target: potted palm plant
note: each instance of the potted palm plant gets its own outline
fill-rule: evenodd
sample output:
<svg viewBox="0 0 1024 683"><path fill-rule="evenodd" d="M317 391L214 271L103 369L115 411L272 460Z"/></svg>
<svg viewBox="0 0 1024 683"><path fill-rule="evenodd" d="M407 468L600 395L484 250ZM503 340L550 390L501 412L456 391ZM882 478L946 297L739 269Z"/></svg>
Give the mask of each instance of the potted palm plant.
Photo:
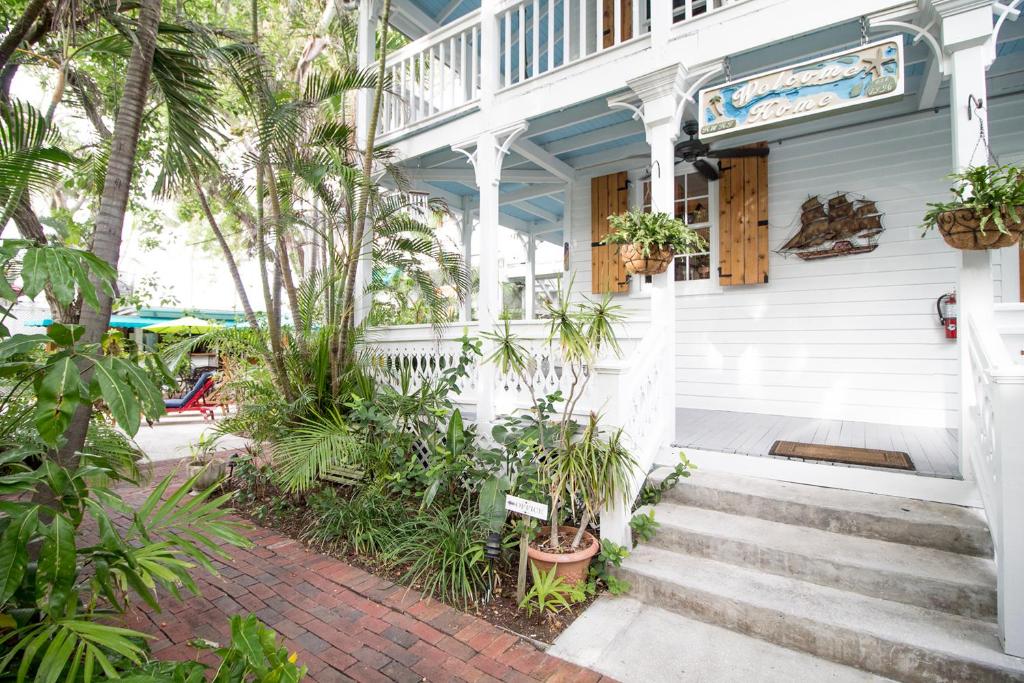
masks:
<svg viewBox="0 0 1024 683"><path fill-rule="evenodd" d="M674 218L665 213L647 213L638 209L608 217L612 231L605 236L603 243L620 245L619 250L628 273L632 275L654 275L664 272L677 254L694 253L705 250L706 242L700 234L687 226L684 221Z"/></svg>
<svg viewBox="0 0 1024 683"><path fill-rule="evenodd" d="M556 575L573 584L585 580L591 559L600 551L600 542L587 529L607 504L629 495L629 482L636 463L622 442L620 431L603 436L597 415L591 414L583 426L575 420L576 408L592 376L592 364L605 352L620 352L613 325L622 318L608 296L601 302L571 303L569 293L573 287L571 283L545 304L549 318L548 344L559 347L563 375L570 380L568 390L545 396L534 395L532 376L536 361L511 331L507 320L502 330L482 335L494 343L494 350L487 360L497 365L499 373L518 377L518 381L531 392L532 406L527 416L509 416L496 432L496 439L515 450L537 465L531 484L537 491L547 493L549 521L530 542L526 550L530 562L544 573L555 567ZM569 523L572 518L579 520L575 527Z"/></svg>
<svg viewBox="0 0 1024 683"><path fill-rule="evenodd" d="M1018 242L1024 229L1024 170L1012 165L999 166L985 165L970 168L949 176L958 182L950 189L955 198L952 202L930 203L922 224L925 231L936 225L945 242L956 249L973 250L996 249L1012 245Z"/></svg>

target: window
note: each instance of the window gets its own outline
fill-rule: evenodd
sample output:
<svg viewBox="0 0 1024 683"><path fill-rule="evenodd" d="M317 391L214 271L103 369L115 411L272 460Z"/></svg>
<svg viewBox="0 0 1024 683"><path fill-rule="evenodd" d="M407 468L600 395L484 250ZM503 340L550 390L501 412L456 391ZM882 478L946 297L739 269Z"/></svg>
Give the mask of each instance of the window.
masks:
<svg viewBox="0 0 1024 683"><path fill-rule="evenodd" d="M710 250L711 238L710 193L708 180L698 172L679 172L675 180L675 216L683 220L705 238L708 251L692 254L678 255L675 260L675 278L676 282L707 280L711 280L711 261ZM650 181L646 179L643 183L643 211L651 211Z"/></svg>

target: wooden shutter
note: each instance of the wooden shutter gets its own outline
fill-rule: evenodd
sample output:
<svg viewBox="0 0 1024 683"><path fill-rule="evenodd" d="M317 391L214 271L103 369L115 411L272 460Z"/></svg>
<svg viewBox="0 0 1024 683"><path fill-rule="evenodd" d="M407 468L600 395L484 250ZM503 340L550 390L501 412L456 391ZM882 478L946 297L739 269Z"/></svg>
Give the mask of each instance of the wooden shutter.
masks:
<svg viewBox="0 0 1024 683"><path fill-rule="evenodd" d="M615 19L614 10L616 0L603 0L602 35L604 48L610 47L615 44L614 23ZM621 8L621 41L625 42L633 37L633 0L618 0Z"/></svg>
<svg viewBox="0 0 1024 683"><path fill-rule="evenodd" d="M620 172L592 179L591 196L592 220L592 293L610 293L626 292L629 288L627 275L617 245L604 245L599 243L610 230L607 217L628 211L628 185L626 172Z"/></svg>
<svg viewBox="0 0 1024 683"><path fill-rule="evenodd" d="M719 185L719 280L722 286L768 283L768 208L767 157L722 158ZM766 142L755 146L767 146Z"/></svg>

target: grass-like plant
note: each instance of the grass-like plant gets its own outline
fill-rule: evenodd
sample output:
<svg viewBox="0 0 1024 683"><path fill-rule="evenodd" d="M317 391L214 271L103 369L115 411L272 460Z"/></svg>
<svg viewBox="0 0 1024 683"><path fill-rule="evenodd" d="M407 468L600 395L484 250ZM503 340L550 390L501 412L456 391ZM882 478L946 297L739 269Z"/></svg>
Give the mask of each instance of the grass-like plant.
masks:
<svg viewBox="0 0 1024 683"><path fill-rule="evenodd" d="M978 228L982 233L991 222L999 232L1008 233L1006 218L1017 224L1024 220L1024 169L1011 165L984 165L971 167L949 176L956 184L949 189L955 199L950 202L929 203L921 227L926 231L936 225L939 215L948 211L967 209L974 211L978 219Z"/></svg>
<svg viewBox="0 0 1024 683"><path fill-rule="evenodd" d="M364 488L347 500L340 496L334 488L328 488L309 496L308 505L313 515L313 520L304 533L304 538L321 547L333 541L341 540L359 555L374 556L385 553L393 541L393 529L403 523L406 518L405 509L400 500L390 496L379 485L373 484Z"/></svg>
<svg viewBox="0 0 1024 683"><path fill-rule="evenodd" d="M384 557L394 566L407 567L403 581L420 589L430 596L463 606L475 602L486 586L487 562L484 555L484 541L488 525L474 512L468 512L460 506L453 505L445 508L433 508L415 516L395 529L393 545Z"/></svg>
<svg viewBox="0 0 1024 683"><path fill-rule="evenodd" d="M650 213L635 209L607 218L612 231L605 236L603 244L634 244L645 257L649 257L654 250L670 249L674 254L698 253L707 249L707 242L699 233L687 226L685 222L662 212Z"/></svg>

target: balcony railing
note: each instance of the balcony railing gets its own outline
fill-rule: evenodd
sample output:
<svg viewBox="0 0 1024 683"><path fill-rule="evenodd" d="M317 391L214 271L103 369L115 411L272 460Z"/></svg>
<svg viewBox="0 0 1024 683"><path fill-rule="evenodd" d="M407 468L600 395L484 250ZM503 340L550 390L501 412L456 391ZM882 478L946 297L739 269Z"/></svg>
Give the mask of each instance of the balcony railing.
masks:
<svg viewBox="0 0 1024 683"><path fill-rule="evenodd" d="M534 80L610 49L649 35L652 21L647 12L648 3L638 0L502 0L492 14L485 15L478 9L409 44L388 56L385 71L391 83L390 91L384 95L379 134L386 135L409 129L427 121L443 119L466 110L479 100L484 87L500 91ZM687 0L672 12L672 22L678 25L741 3L747 0ZM484 20L494 22L493 31L484 31ZM494 35L493 45L485 44L485 35ZM491 85L485 77L486 73L497 79Z"/></svg>
<svg viewBox="0 0 1024 683"><path fill-rule="evenodd" d="M613 11L605 14L605 0L519 0L505 3L497 12L499 48L499 87L504 88L519 84L617 45L648 32L649 22L645 14L645 3L622 0L613 1Z"/></svg>
<svg viewBox="0 0 1024 683"><path fill-rule="evenodd" d="M391 91L384 99L381 117L381 132L385 134L414 125L419 122L457 109L479 98L481 63L480 14L477 10L389 55L386 64L386 73L391 83Z"/></svg>

